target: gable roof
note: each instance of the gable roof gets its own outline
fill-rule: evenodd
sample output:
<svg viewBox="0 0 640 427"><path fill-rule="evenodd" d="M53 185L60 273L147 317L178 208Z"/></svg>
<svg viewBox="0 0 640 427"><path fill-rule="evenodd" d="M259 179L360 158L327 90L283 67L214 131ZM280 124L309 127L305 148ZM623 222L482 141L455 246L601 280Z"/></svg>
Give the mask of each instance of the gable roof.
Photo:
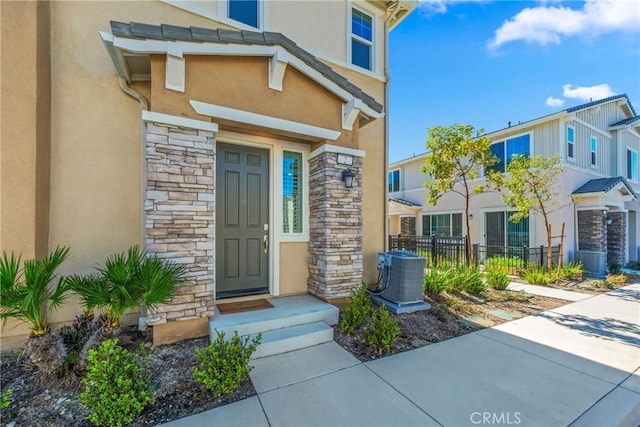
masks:
<svg viewBox="0 0 640 427"><path fill-rule="evenodd" d="M593 179L588 181L572 193L573 194L602 193L606 193L614 189L617 185L623 184L629 192L635 199L635 194L633 190L629 184L623 176L619 176L617 177L603 178Z"/></svg>
<svg viewBox="0 0 640 427"><path fill-rule="evenodd" d="M244 30L238 31L219 28L214 29L195 27L184 27L165 24L155 25L133 22L126 23L115 21L110 21L112 33L115 37L138 40L151 40L173 42L213 43L216 44L258 46L279 46L300 60L354 97L361 100L367 106L377 113L382 113L384 107L372 97L304 49L281 33L271 32L257 32Z"/></svg>
<svg viewBox="0 0 640 427"><path fill-rule="evenodd" d="M402 199L396 198L389 198L389 202L394 202L404 206L411 207L421 207L421 205L413 202Z"/></svg>
<svg viewBox="0 0 640 427"><path fill-rule="evenodd" d="M636 122L640 122L640 116L636 116L634 117L628 118L615 123L610 126L611 127L623 126L627 126L632 124Z"/></svg>
<svg viewBox="0 0 640 427"><path fill-rule="evenodd" d="M558 112L539 117L534 119L519 123L515 125L493 131L482 136L490 136L494 134L501 133L523 127L528 127L538 123L545 122L563 116L563 115L572 113L590 108L610 102L622 99L626 100L626 104L631 114L632 118L637 117L637 114L634 108L630 102L627 93L613 96L567 108ZM620 124L610 125L612 127Z"/></svg>

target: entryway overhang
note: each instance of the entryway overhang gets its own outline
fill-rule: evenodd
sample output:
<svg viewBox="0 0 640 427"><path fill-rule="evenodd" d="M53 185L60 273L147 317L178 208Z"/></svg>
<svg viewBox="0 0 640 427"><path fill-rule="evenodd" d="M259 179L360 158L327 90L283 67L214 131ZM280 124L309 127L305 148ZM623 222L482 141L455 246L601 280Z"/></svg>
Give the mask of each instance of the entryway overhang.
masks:
<svg viewBox="0 0 640 427"><path fill-rule="evenodd" d="M98 32L110 56L117 75L129 82L151 81L151 55L166 55L165 89L185 93L185 55L241 56L250 57L269 57L268 76L268 88L277 91L283 91L283 81L287 67L291 66L342 100L342 130L353 131L355 120L362 127L374 120L384 117L383 106L370 96L285 36L279 33L266 32L238 31L223 29L209 29L194 27L181 27L163 24L158 26L138 23L126 23L111 21L112 34L105 32Z"/></svg>
<svg viewBox="0 0 640 427"><path fill-rule="evenodd" d="M617 206L622 207L626 202L638 199L632 188L624 177L612 177L610 178L600 178L590 180L574 191L571 196L574 202L579 207L584 206L605 208L608 206Z"/></svg>

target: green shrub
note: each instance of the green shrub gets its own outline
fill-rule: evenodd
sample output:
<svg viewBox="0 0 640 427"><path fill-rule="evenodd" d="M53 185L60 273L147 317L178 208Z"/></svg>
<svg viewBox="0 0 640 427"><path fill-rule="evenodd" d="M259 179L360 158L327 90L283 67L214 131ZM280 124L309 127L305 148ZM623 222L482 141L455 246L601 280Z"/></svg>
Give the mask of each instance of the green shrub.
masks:
<svg viewBox="0 0 640 427"><path fill-rule="evenodd" d="M566 264L562 269L562 278L569 280L582 280L584 273L584 268L582 262L573 262L573 261Z"/></svg>
<svg viewBox="0 0 640 427"><path fill-rule="evenodd" d="M353 290L349 301L343 310L341 316L339 326L345 333L349 334L365 322L371 310L371 300L367 292L367 284L363 284L358 288Z"/></svg>
<svg viewBox="0 0 640 427"><path fill-rule="evenodd" d="M478 294L485 290L486 286L482 279L482 275L478 268L474 266L462 266L453 270L454 276L452 285L455 290L464 291L475 294Z"/></svg>
<svg viewBox="0 0 640 427"><path fill-rule="evenodd" d="M79 395L79 401L93 410L87 418L96 426L122 426L131 423L147 404L153 402L155 396L150 383L150 377L145 371L146 361L142 354L142 350L137 355L117 345L118 339L105 340L97 349L89 350L89 366L85 377L82 382L86 389Z"/></svg>
<svg viewBox="0 0 640 427"><path fill-rule="evenodd" d="M424 278L424 290L426 294L436 295L450 288L453 276L454 267L444 266L433 267L429 269Z"/></svg>
<svg viewBox="0 0 640 427"><path fill-rule="evenodd" d="M622 271L622 266L619 262L615 261L611 262L613 263L610 263L608 270L610 274L620 274Z"/></svg>
<svg viewBox="0 0 640 427"><path fill-rule="evenodd" d="M524 259L516 257L498 256L493 257L489 258L484 263L485 267L505 267L517 269L521 269L524 268Z"/></svg>
<svg viewBox="0 0 640 427"><path fill-rule="evenodd" d="M13 388L9 388L4 391L0 397L0 409L3 409L9 407L11 403L11 396L13 392Z"/></svg>
<svg viewBox="0 0 640 427"><path fill-rule="evenodd" d="M528 283L538 285L547 285L549 281L548 277L544 268L538 267L528 267L524 272L524 278Z"/></svg>
<svg viewBox="0 0 640 427"><path fill-rule="evenodd" d="M494 289L499 290L505 290L509 283L509 278L504 268L494 268L487 269L485 273L485 278L488 286Z"/></svg>
<svg viewBox="0 0 640 427"><path fill-rule="evenodd" d="M250 358L261 341L261 333L252 340L248 337L240 337L236 331L230 341L224 339L224 332L217 332L217 337L210 345L195 350L199 365L192 368L192 373L196 381L202 383L215 397L234 392L248 376L253 368L249 363Z"/></svg>
<svg viewBox="0 0 640 427"><path fill-rule="evenodd" d="M400 328L396 319L390 315L389 311L384 306L380 306L379 309L373 312L370 326L365 333L365 338L368 344L370 345L380 353L383 352L388 352L395 343L397 336L400 332Z"/></svg>

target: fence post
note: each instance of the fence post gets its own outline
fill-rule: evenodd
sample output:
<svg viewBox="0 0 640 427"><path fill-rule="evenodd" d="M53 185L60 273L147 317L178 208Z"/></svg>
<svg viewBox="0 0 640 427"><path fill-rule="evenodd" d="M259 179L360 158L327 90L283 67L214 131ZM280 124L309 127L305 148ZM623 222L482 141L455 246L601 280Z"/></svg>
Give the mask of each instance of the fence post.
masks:
<svg viewBox="0 0 640 427"><path fill-rule="evenodd" d="M477 243L472 245L473 257L474 262L476 267L478 266L479 254L479 243L478 245ZM466 249L467 246L465 244L465 253L467 252ZM469 262L469 260L467 256L467 265Z"/></svg>
<svg viewBox="0 0 640 427"><path fill-rule="evenodd" d="M527 268L529 260L529 256L530 256L529 252L529 248L525 246L524 248L523 246L523 267L526 268Z"/></svg>
<svg viewBox="0 0 640 427"><path fill-rule="evenodd" d="M542 244L540 247L540 267L543 268L545 264L544 261L544 247Z"/></svg>
<svg viewBox="0 0 640 427"><path fill-rule="evenodd" d="M437 242L437 239L435 235L432 235L431 238L431 255L432 261L434 266L437 266L437 256L436 252L437 248L436 246Z"/></svg>

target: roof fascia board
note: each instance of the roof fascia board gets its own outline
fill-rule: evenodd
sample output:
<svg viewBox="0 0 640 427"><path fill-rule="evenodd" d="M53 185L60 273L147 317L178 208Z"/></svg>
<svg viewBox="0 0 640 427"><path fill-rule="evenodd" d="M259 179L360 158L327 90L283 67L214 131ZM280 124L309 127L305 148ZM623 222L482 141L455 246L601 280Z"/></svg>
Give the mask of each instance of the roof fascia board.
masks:
<svg viewBox="0 0 640 427"><path fill-rule="evenodd" d="M397 168L406 164L413 161L420 160L424 160L428 154L429 153L424 153L419 155L418 155L389 164L389 168Z"/></svg>
<svg viewBox="0 0 640 427"><path fill-rule="evenodd" d="M128 83L131 83L132 79L124 58L121 51L115 48L114 43L114 36L111 34L105 32L99 31L99 35L111 59L115 69L117 75L123 78L125 78Z"/></svg>
<svg viewBox="0 0 640 427"><path fill-rule="evenodd" d="M289 64L333 93L347 103L354 99L356 100L356 105L364 115L374 119L383 118L385 113L379 113L374 110L316 70L305 63L300 59L279 46L266 46L208 43L178 42L158 40L138 40L122 38L112 36L113 40L113 46L132 53L169 54L169 42L172 50L183 54L206 55L268 56L272 57L277 55L277 61Z"/></svg>
<svg viewBox="0 0 640 427"><path fill-rule="evenodd" d="M612 135L608 132L595 126L583 120L576 117L573 120L573 121L591 130L609 138L612 138Z"/></svg>
<svg viewBox="0 0 640 427"><path fill-rule="evenodd" d="M341 132L330 129L318 127L302 123L274 117L255 113L202 102L194 100L189 100L190 104L196 113L207 116L242 123L298 134L322 140L337 140L341 134Z"/></svg>

